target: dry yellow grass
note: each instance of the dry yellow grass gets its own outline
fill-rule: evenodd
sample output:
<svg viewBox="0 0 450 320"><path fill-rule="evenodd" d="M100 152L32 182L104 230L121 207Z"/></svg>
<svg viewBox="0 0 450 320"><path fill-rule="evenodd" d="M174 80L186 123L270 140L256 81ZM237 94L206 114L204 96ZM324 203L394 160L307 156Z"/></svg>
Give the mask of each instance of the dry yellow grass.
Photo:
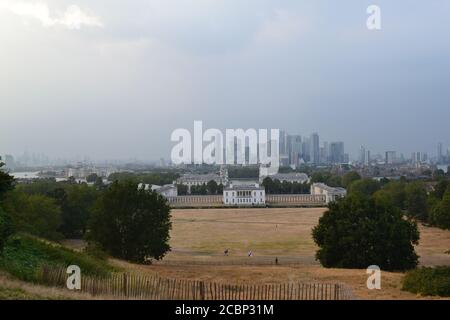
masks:
<svg viewBox="0 0 450 320"><path fill-rule="evenodd" d="M109 299L113 299L112 297L104 296L93 296L89 294L73 291L69 291L65 289L46 286L28 283L14 278L5 273L0 273L0 300L87 300L98 299L102 300Z"/></svg>
<svg viewBox="0 0 450 320"><path fill-rule="evenodd" d="M146 273L156 273L164 277L206 280L233 283L274 283L303 281L342 282L350 286L357 297L363 299L417 299L421 297L400 290L403 273L382 272L382 290L368 290L366 286L367 275L365 270L351 269L325 269L314 258L316 247L311 236L311 230L317 223L325 208L277 208L251 209L185 209L173 210L173 228L170 241L173 251L164 259L168 263L159 263L149 266L141 266L115 260L115 263L133 272ZM450 265L450 255L445 253L450 247L450 232L434 228L420 226L421 236L420 244L416 249L421 257L420 262L424 265ZM281 265L231 265L226 263L246 263L250 261L254 263L272 261L277 256ZM223 252L225 248L231 249L228 257ZM194 265L188 263L211 263L211 265ZM254 257L246 257L249 250L253 251ZM286 262L295 262L297 265L287 265Z"/></svg>

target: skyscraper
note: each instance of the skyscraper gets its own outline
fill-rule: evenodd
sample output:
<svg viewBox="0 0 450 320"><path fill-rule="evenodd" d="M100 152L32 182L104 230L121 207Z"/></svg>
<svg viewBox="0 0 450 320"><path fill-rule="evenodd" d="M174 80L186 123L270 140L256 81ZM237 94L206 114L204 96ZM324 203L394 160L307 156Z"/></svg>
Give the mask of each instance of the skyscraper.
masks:
<svg viewBox="0 0 450 320"><path fill-rule="evenodd" d="M309 162L310 160L310 138L308 137L304 137L302 144L302 157L305 162Z"/></svg>
<svg viewBox="0 0 450 320"><path fill-rule="evenodd" d="M290 136L290 143L289 147L290 159L290 164L293 165L297 166L299 163L301 155L302 147L302 139L300 135L292 135L294 136Z"/></svg>
<svg viewBox="0 0 450 320"><path fill-rule="evenodd" d="M359 161L361 165L365 165L366 161L366 151L365 147L361 145L360 148L360 152Z"/></svg>
<svg viewBox="0 0 450 320"><path fill-rule="evenodd" d="M331 142L330 145L330 162L335 164L338 163L343 163L344 161L344 142L338 141L340 142Z"/></svg>
<svg viewBox="0 0 450 320"><path fill-rule="evenodd" d="M438 147L437 158L438 163L442 163L443 161L443 147L442 143L438 143Z"/></svg>
<svg viewBox="0 0 450 320"><path fill-rule="evenodd" d="M385 156L385 164L393 164L395 162L396 156L396 152L394 151L386 151Z"/></svg>
<svg viewBox="0 0 450 320"><path fill-rule="evenodd" d="M314 164L319 164L320 160L320 153L319 140L319 136L317 133L313 133L310 137L310 146L311 150L310 155L310 162Z"/></svg>
<svg viewBox="0 0 450 320"><path fill-rule="evenodd" d="M287 134L284 130L280 130L279 133L280 134L279 141L279 154L280 156L284 156L288 154L287 151Z"/></svg>

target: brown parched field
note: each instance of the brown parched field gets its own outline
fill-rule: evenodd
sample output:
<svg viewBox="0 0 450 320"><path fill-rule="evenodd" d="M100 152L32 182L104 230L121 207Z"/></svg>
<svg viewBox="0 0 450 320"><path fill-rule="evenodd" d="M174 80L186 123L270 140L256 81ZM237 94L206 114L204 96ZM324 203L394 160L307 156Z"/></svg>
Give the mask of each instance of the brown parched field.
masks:
<svg viewBox="0 0 450 320"><path fill-rule="evenodd" d="M403 273L382 272L382 290L367 290L366 285L366 270L352 269L324 269L314 258L316 247L311 236L311 231L326 208L243 208L239 209L178 209L172 211L173 225L170 244L173 250L162 261L149 266L140 266L118 261L114 262L131 271L142 273L156 273L166 277L186 279L211 280L229 283L273 283L302 281L327 282L341 282L347 284L359 299L417 299L424 298L401 290L401 280ZM446 253L450 248L450 232L420 225L421 239L416 251L420 256L420 265L450 265L450 255ZM229 250L228 256L223 253L225 249ZM279 265L274 265L277 257ZM247 256L250 250L253 256Z"/></svg>

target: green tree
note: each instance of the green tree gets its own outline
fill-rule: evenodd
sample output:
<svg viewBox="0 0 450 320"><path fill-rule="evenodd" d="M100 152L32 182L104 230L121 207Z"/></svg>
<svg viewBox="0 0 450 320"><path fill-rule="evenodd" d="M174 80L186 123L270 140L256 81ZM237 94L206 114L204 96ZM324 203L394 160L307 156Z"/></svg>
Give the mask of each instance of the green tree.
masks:
<svg viewBox="0 0 450 320"><path fill-rule="evenodd" d="M344 186L343 182L343 178L337 175L332 175L327 181L327 185L331 186L332 187L342 187Z"/></svg>
<svg viewBox="0 0 450 320"><path fill-rule="evenodd" d="M343 187L348 188L352 182L362 179L359 173L355 171L351 171L347 173L342 177L342 183Z"/></svg>
<svg viewBox="0 0 450 320"><path fill-rule="evenodd" d="M319 220L319 224L313 229L313 239L320 249L316 253L316 257L324 267L353 268L366 268L370 265L377 265L384 270L403 270L414 268L419 261L413 245L418 243L419 235L417 224L413 221L404 219L400 210L393 205L389 198L369 198L357 193L329 204L329 208Z"/></svg>
<svg viewBox="0 0 450 320"><path fill-rule="evenodd" d="M94 183L94 186L99 190L101 190L105 188L105 184L103 182L103 178L101 177L97 177Z"/></svg>
<svg viewBox="0 0 450 320"><path fill-rule="evenodd" d="M82 238L86 231L91 210L99 196L99 192L95 188L87 186L86 184L81 184L79 185L71 185L67 190L67 204L63 207L62 214L62 223L61 230L67 238Z"/></svg>
<svg viewBox="0 0 450 320"><path fill-rule="evenodd" d="M213 180L212 180L207 183L207 192L210 194L217 194L218 186L217 182Z"/></svg>
<svg viewBox="0 0 450 320"><path fill-rule="evenodd" d="M348 191L349 195L350 193L359 194L368 197L372 196L374 193L380 189L380 183L375 180L369 178L365 178L363 179L357 180L350 184Z"/></svg>
<svg viewBox="0 0 450 320"><path fill-rule="evenodd" d="M95 173L91 173L93 174L89 174L86 178L86 181L89 183L95 183L98 177L99 176Z"/></svg>
<svg viewBox="0 0 450 320"><path fill-rule="evenodd" d="M405 192L405 188L406 184L404 182L398 181L390 181L382 187L382 189L376 192L375 195L378 194L386 194L390 196L393 204L398 208L402 210L404 210L405 206L405 199L406 195Z"/></svg>
<svg viewBox="0 0 450 320"><path fill-rule="evenodd" d="M264 186L265 190L266 193L269 194L274 193L274 184L273 180L269 177L267 177L263 179L262 185Z"/></svg>
<svg viewBox="0 0 450 320"><path fill-rule="evenodd" d="M5 213L1 207L0 208L0 255L1 257L3 251L4 245L6 241L14 232L14 226L10 217L10 216Z"/></svg>
<svg viewBox="0 0 450 320"><path fill-rule="evenodd" d="M450 229L450 186L448 186L446 191L443 196L443 198L433 209L430 213L430 222L431 224L444 229Z"/></svg>
<svg viewBox="0 0 450 320"><path fill-rule="evenodd" d="M427 193L423 182L419 181L415 181L407 184L405 188L405 208L407 212L408 216L417 218L426 222L427 218Z"/></svg>
<svg viewBox="0 0 450 320"><path fill-rule="evenodd" d="M311 182L314 183L321 182L325 184L330 176L330 174L326 172L318 171L316 172L314 172L311 176Z"/></svg>
<svg viewBox="0 0 450 320"><path fill-rule="evenodd" d="M98 198L92 213L89 225L88 239L100 245L103 250L116 257L139 263L143 263L152 259L161 259L171 249L168 243L171 226L170 207L164 197L152 191L138 188L138 184L131 181L120 182L116 181Z"/></svg>
<svg viewBox="0 0 450 320"><path fill-rule="evenodd" d="M188 191L188 186L182 184L178 184L176 185L177 187L177 194L180 195L187 195Z"/></svg>
<svg viewBox="0 0 450 320"><path fill-rule="evenodd" d="M449 181L447 180L440 180L436 185L433 192L432 191L432 195L440 200L443 198L445 191L446 193L447 188L449 185Z"/></svg>
<svg viewBox="0 0 450 320"><path fill-rule="evenodd" d="M18 191L10 191L4 201L4 209L10 216L17 230L29 233L34 235L52 240L58 240L62 238L62 234L58 231L61 225L61 210L54 199L44 195L36 194L31 195Z"/></svg>
<svg viewBox="0 0 450 320"><path fill-rule="evenodd" d="M4 167L4 162L0 162L0 202L2 199L4 194L14 188L14 178L10 175L2 170L3 165Z"/></svg>

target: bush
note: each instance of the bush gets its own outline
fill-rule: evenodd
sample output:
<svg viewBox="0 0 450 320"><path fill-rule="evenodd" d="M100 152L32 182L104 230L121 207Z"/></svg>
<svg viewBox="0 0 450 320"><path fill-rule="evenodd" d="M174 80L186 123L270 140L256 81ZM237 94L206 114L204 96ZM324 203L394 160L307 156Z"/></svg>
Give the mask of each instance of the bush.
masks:
<svg viewBox="0 0 450 320"><path fill-rule="evenodd" d="M4 245L7 240L14 232L14 227L10 217L3 211L1 207L0 208L0 255L1 257L3 251Z"/></svg>
<svg viewBox="0 0 450 320"><path fill-rule="evenodd" d="M439 267L432 268L428 267L424 267L407 272L403 279L402 290L408 291L417 294L435 296L450 297L450 266L443 266Z"/></svg>
<svg viewBox="0 0 450 320"><path fill-rule="evenodd" d="M104 261L85 254L74 251L63 247L57 244L45 241L28 235L21 234L10 237L5 244L3 255L0 259L0 268L8 272L18 278L27 281L36 281L38 272L42 266L46 265L52 267L66 267L70 265L77 265L81 268L82 274L105 276L114 269Z"/></svg>
<svg viewBox="0 0 450 320"><path fill-rule="evenodd" d="M374 193L380 189L380 183L377 181L369 178L366 178L362 179L356 180L351 183L348 188L348 194L357 194L362 196L369 197L373 195Z"/></svg>
<svg viewBox="0 0 450 320"><path fill-rule="evenodd" d="M427 220L428 213L427 202L427 193L423 182L419 181L413 181L415 182L408 183L405 188L405 208L409 216L425 221Z"/></svg>
<svg viewBox="0 0 450 320"><path fill-rule="evenodd" d="M58 230L61 224L61 210L53 198L38 194L29 195L23 192L15 190L7 194L6 198L3 204L5 211L7 211L18 231L20 231L48 239L53 240L58 240L62 238L62 234L58 232Z"/></svg>
<svg viewBox="0 0 450 320"><path fill-rule="evenodd" d="M439 227L443 229L450 229L450 186L449 186L443 196L443 199L437 203L431 211L429 219L431 224L435 226Z"/></svg>

